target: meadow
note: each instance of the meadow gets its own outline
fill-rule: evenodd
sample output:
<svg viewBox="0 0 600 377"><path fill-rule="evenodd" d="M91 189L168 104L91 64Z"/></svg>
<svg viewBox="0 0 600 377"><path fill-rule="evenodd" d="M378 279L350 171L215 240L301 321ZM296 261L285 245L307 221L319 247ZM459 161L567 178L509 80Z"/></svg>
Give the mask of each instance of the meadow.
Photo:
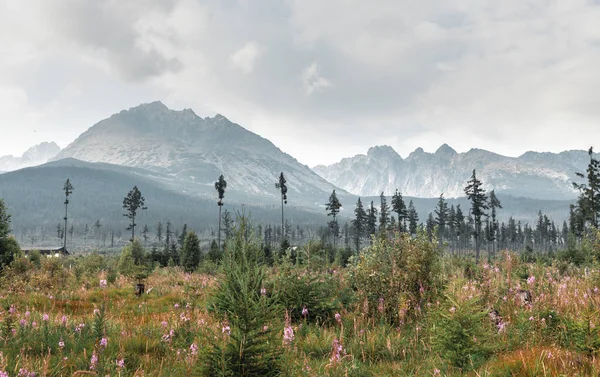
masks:
<svg viewBox="0 0 600 377"><path fill-rule="evenodd" d="M123 272L119 258L94 254L61 258L29 258L19 255L0 276L0 376L263 376L594 376L600 374L600 361L596 358L600 347L600 276L593 257L600 252L598 242L582 242L578 251L587 253L580 265L569 263L567 258L549 258L543 255L526 258L506 250L491 263L474 264L470 259L450 257L422 233L413 237L401 233L378 237L345 264L340 257L331 259L319 242L311 242L277 257L272 265L262 263L261 247L239 227L226 243L223 259L218 265L204 259L196 272L187 273L178 267L152 267L143 280L146 290L139 297L134 294L135 276Z"/></svg>

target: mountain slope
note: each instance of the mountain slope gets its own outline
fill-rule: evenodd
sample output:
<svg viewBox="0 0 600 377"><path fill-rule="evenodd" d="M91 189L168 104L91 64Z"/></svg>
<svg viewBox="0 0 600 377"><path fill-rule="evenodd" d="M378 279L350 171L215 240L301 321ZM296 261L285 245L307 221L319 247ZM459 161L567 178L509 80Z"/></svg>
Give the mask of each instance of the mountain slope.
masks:
<svg viewBox="0 0 600 377"><path fill-rule="evenodd" d="M0 198L4 199L12 218L12 227L16 234L22 234L43 226L55 234L57 224L61 223L64 215L64 193L61 189L68 177L75 188L70 198L69 218L79 234L86 223L91 227L98 218L106 229L125 231L127 220L123 215L122 203L125 196L136 184L146 199L147 210L142 212L136 222L142 227L147 224L154 232L158 220L165 224L168 219L179 228L186 222L191 229L201 230L216 227L218 216L218 208L215 201L175 191L161 181L162 174L141 169L107 164L82 162L74 159L61 160L0 175ZM245 212L250 214L257 222L279 224L281 212L279 206L275 203L271 205L244 204ZM319 222L326 222L325 214L290 206L286 210L286 216L291 224ZM242 210L242 204L231 200L226 193L224 208L234 213Z"/></svg>
<svg viewBox="0 0 600 377"><path fill-rule="evenodd" d="M60 152L60 148L55 142L44 142L28 149L21 157L17 157L10 155L0 157L0 172L4 172L16 170L23 168L42 164L54 157Z"/></svg>
<svg viewBox="0 0 600 377"><path fill-rule="evenodd" d="M372 147L367 154L344 159L338 163L328 166L317 166L312 169L330 182L356 195L376 195L383 191L388 195L398 189L405 195L417 197L436 197L443 193L447 197L457 197L464 196L464 188L474 168L488 190L495 189L497 193L519 197L555 200L568 200L574 198L577 194L572 185L572 181L579 181L574 172L584 172L589 161L589 157L586 151L568 151L557 154L547 153L528 152L517 158L503 156L480 149L472 149L465 153L458 153L444 143L435 153L426 153L420 147L403 160L390 146Z"/></svg>
<svg viewBox="0 0 600 377"><path fill-rule="evenodd" d="M288 182L290 202L317 203L323 202L335 187L290 156L284 153L269 141L218 115L212 118L201 118L188 108L182 111L170 110L159 101L122 111L94 125L63 150L55 159L70 157L89 162L101 162L141 168L163 173L185 185L193 184L195 193L214 196L214 183L220 174L224 174L228 184L228 191L256 199L271 201L280 194L274 187L280 172L284 171Z"/></svg>

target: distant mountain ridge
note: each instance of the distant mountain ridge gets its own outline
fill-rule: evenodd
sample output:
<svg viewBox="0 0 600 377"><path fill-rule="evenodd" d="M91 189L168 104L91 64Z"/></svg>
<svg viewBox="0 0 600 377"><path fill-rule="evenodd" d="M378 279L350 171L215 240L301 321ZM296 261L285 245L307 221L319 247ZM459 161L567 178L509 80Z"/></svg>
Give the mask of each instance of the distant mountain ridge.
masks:
<svg viewBox="0 0 600 377"><path fill-rule="evenodd" d="M288 181L290 201L313 203L323 202L335 187L289 155L283 152L268 140L245 129L219 114L214 117L199 118L190 108L180 111L170 110L160 102L152 102L125 110L95 124L59 153L54 160L70 157L89 162L100 162L140 168L165 174L171 179L179 182L188 189L202 195L214 195L214 183L220 174L224 174L228 184L227 191L251 197L259 201L261 197L271 200L279 195L275 186L279 173L283 171Z"/></svg>
<svg viewBox="0 0 600 377"><path fill-rule="evenodd" d="M447 197L464 197L464 188L474 169L487 190L495 189L497 193L519 197L555 200L569 200L574 198L577 194L572 185L572 181L581 181L574 172L584 172L589 162L588 152L581 150L567 151L559 153L537 152L528 152L516 158L504 156L480 149L472 149L464 153L458 153L445 143L434 153L428 153L419 147L404 159L390 146L378 146L370 148L366 154L344 159L337 163L327 166L320 165L313 168L321 177L353 194L362 196L377 195L383 191L390 196L397 189L407 196L422 197L437 197L443 193Z"/></svg>
<svg viewBox="0 0 600 377"><path fill-rule="evenodd" d="M27 167L39 165L45 163L58 154L61 149L55 142L44 142L30 148L19 157L17 157L10 155L0 157L0 172L6 172L21 169Z"/></svg>

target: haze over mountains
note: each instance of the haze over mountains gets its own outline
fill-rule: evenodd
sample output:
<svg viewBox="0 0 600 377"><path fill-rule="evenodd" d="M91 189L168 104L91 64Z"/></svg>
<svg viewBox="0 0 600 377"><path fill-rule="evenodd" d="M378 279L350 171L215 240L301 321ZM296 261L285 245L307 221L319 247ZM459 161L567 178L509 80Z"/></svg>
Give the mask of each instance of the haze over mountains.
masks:
<svg viewBox="0 0 600 377"><path fill-rule="evenodd" d="M528 152L516 158L505 156L479 149L472 149L465 153L458 153L445 143L434 153L428 153L419 148L404 159L390 146L379 146L370 148L366 154L344 159L338 163L328 166L317 166L312 169L335 185L357 195L377 195L383 191L388 195L398 189L405 195L419 197L438 197L442 192L447 197L464 197L464 186L476 168L478 178L484 182L484 187L489 190L493 189L500 194L540 199L566 200L575 198L577 194L571 182L580 180L575 173L585 171L589 162L589 154L583 150L567 151L558 154L550 153Z"/></svg>
<svg viewBox="0 0 600 377"><path fill-rule="evenodd" d="M30 148L19 157L8 155L0 157L0 172L4 172L16 170L31 166L34 166L42 164L54 157L60 152L60 148L55 142L44 142Z"/></svg>
<svg viewBox="0 0 600 377"><path fill-rule="evenodd" d="M0 175L0 193L11 210L16 228L38 224L55 224L61 220L61 189L65 179L70 177L76 188L72 202L79 202L80 210L72 209L75 224L91 223L97 218L121 228L125 220L120 217L122 197L136 183L148 199L148 221L154 222L160 219L200 226L211 224L217 213L214 183L220 174L224 174L228 183L225 202L230 210L239 209L244 202L260 222L278 221L279 192L274 185L283 170L288 181L290 222L313 222L326 223L324 204L334 188L343 204L341 217L352 218L357 196L362 196L364 202L379 205L379 195L382 191L390 197L398 188L408 200L415 198L437 198L442 192L447 197L462 197L464 187L474 168L488 189L496 189L506 208L499 213L502 220L510 216L532 222L540 209L560 223L568 214L568 204L577 196L571 185L577 171L585 171L589 158L586 151L570 151L557 154L529 152L515 159L479 149L458 153L445 144L432 154L418 149L403 159L389 146L372 147L366 155L359 155L329 166L317 166L312 170L268 141L221 116L201 118L189 109L174 112L158 101L125 110L95 124L62 151L53 143L45 143L31 149L18 159L11 156L12 165L5 164L5 170L14 170L24 166L37 165L51 159L49 163ZM433 209L438 199L414 199L422 222ZM467 207L466 199L460 198L449 202Z"/></svg>

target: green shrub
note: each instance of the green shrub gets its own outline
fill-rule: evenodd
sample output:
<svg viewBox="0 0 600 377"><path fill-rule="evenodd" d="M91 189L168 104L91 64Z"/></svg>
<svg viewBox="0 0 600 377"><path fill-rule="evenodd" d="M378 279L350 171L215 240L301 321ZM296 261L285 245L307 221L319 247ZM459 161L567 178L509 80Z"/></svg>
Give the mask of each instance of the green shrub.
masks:
<svg viewBox="0 0 600 377"><path fill-rule="evenodd" d="M356 290L360 302L367 301L371 315L383 303L386 317L394 323L401 322L406 313L410 314L415 307L422 307L427 296L433 294L438 284L436 278L439 267L439 259L437 247L434 242L429 241L426 234L420 232L415 238L405 234L397 234L391 239L374 238L372 245L361 254L354 266L349 268L351 283Z"/></svg>

